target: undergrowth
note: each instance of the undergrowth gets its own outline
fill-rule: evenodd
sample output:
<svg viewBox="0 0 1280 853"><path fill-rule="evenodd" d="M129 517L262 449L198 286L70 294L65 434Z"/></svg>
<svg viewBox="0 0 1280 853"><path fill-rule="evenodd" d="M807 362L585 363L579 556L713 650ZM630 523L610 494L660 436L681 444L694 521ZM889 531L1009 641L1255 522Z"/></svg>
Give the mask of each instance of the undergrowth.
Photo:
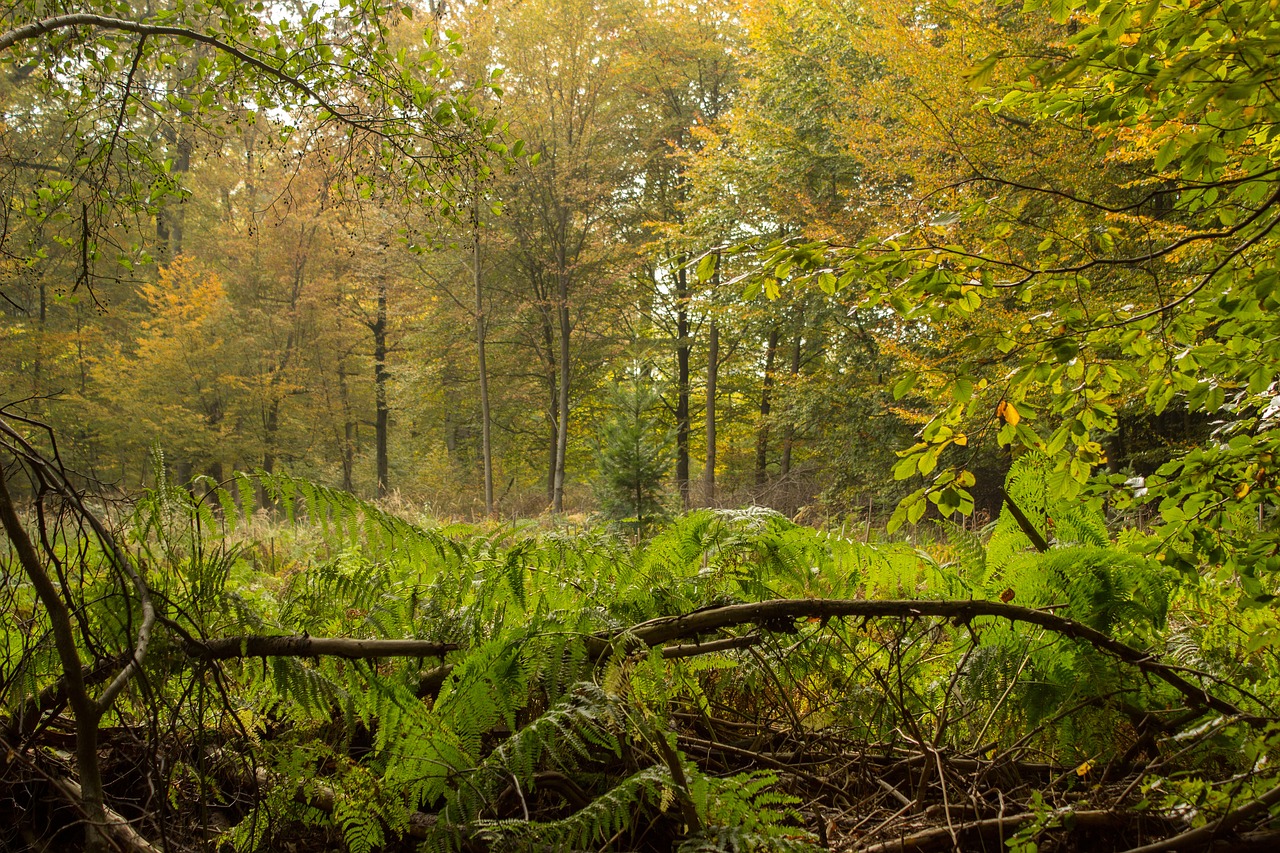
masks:
<svg viewBox="0 0 1280 853"><path fill-rule="evenodd" d="M1231 615L1224 592L1203 588L1143 557L1140 538L1113 539L1100 512L1047 496L1041 463L1028 456L1012 472L1007 489L1047 550L1008 511L982 533L943 523L924 544L858 542L758 509L690 512L639 545L603 530L416 524L341 492L281 476L241 476L196 501L187 490L160 487L137 505L127 525L127 543L140 554L165 624L144 673L103 724L143 731L168 795L160 816L196 810L218 831L213 843L241 850L275 849L308 826L361 853L409 839L423 850L578 850L582 849L805 850L830 842L850 804L822 787L824 778L860 779L923 807L956 784L910 756L943 756L1036 774L1035 789L1085 789L1154 755L1176 755L1126 795L1167 812L1181 802L1226 799L1205 769L1261 777L1273 745L1232 719L1190 735L1146 723L1188 716L1180 696L1089 644L1006 619L818 619L744 625L694 639L677 651L637 646L629 632L648 620L769 599L981 599L1046 608L1136 647L1167 651L1257 714L1267 714L1278 672L1274 655L1248 651L1251 612ZM246 634L418 640L452 645L443 658L278 657L198 663L183 652L185 642ZM58 673L51 651L20 625L6 628L5 706L11 713ZM102 653L129 643L131 616L120 610L90 545L70 539L92 591L85 599ZM255 508L264 492L277 510L271 521Z"/></svg>

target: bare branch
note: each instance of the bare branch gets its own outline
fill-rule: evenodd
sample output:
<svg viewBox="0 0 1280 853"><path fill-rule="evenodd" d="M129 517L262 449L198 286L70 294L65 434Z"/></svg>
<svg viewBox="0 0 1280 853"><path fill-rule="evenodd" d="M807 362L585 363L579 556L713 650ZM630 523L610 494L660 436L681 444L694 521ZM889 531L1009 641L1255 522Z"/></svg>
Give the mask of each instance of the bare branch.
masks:
<svg viewBox="0 0 1280 853"><path fill-rule="evenodd" d="M400 657L441 657L460 648L459 644L412 640L389 640L312 637L304 635L247 635L206 640L187 639L185 651L192 657L204 660L220 660L261 657L313 657L328 656L355 660Z"/></svg>
<svg viewBox="0 0 1280 853"><path fill-rule="evenodd" d="M1252 725L1263 725L1267 719L1246 713L1233 704L1186 680L1173 667L1159 661L1153 654L1134 648L1085 625L1047 611L990 601L970 600L909 600L777 599L709 608L678 616L657 618L612 635L588 638L590 649L597 655L607 654L616 643L639 642L649 647L746 624L789 627L796 620L840 617L905 619L935 617L954 620L959 623L986 616L1035 625L1062 636L1083 641L1165 682L1198 706L1212 709L1226 715L1238 717Z"/></svg>

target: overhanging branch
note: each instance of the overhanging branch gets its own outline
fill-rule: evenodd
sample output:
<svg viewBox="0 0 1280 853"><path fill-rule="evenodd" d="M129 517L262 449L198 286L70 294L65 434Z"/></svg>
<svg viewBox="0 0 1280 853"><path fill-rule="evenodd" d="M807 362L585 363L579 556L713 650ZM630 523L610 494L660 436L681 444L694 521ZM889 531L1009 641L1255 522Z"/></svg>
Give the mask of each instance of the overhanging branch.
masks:
<svg viewBox="0 0 1280 853"><path fill-rule="evenodd" d="M330 101L309 83L254 55L227 40L186 27L151 24L91 13L71 13L34 21L12 29L0 35L0 54L22 42L33 40L59 30L81 27L132 33L145 37L164 37L186 39L209 46L258 71L272 80L302 93L339 122L359 131L373 131L372 122L358 118Z"/></svg>

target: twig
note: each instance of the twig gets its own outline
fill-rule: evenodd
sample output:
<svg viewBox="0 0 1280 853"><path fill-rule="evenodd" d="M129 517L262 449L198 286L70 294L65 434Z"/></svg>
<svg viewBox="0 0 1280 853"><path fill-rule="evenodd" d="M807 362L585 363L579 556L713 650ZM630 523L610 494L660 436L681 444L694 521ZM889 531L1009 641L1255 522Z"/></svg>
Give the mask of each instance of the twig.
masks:
<svg viewBox="0 0 1280 853"><path fill-rule="evenodd" d="M1126 853L1171 853L1177 851L1206 848L1221 837L1230 833L1233 828L1248 820L1266 814L1273 805L1280 804L1280 785L1277 785L1256 799L1226 814L1216 822L1199 827L1161 841L1128 850Z"/></svg>
<svg viewBox="0 0 1280 853"><path fill-rule="evenodd" d="M855 848L856 853L902 853L948 849L953 847L953 831L951 827L934 827L895 839ZM996 835L1003 837L1007 831L1013 830L1037 818L1035 813L1028 812L1010 816L992 818L961 824L954 827L955 849L974 849L969 844L985 836ZM1074 826L1092 829L1114 828L1128 822L1130 815L1106 810L1063 812L1062 817L1070 816Z"/></svg>

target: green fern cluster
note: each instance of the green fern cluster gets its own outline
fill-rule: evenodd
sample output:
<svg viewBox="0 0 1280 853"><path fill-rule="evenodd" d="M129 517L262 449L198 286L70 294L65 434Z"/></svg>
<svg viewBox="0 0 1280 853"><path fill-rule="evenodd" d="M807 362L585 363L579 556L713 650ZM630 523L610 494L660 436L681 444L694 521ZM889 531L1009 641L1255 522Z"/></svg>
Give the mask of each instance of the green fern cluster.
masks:
<svg viewBox="0 0 1280 853"><path fill-rule="evenodd" d="M614 634L646 620L723 604L777 598L998 597L1011 588L1016 604L1053 607L1100 630L1134 638L1154 638L1165 620L1170 592L1164 573L1108 540L1100 515L1055 501L1044 485L1044 466L1027 456L1010 475L1009 492L1053 543L1043 555L1005 513L985 536L949 527L944 560L909 544L871 544L804 527L768 510L690 512L639 545L605 530L545 529L535 525L423 527L343 493L283 476L239 476L199 501L183 490L159 490L137 506L134 530L167 620L193 637L272 633L450 642L460 647L443 661L274 658L226 662L217 669L195 669L173 648L153 655L149 683L175 685L168 712L199 737L249 751L281 782L265 793L269 817L323 827L356 851L373 850L412 830L427 850L457 850L476 839L501 849L598 849L656 832L687 850L807 850L814 842L779 776L759 773L719 778L681 753L672 732L716 718L803 740L814 733L866 744L892 743L906 732L932 731L950 749L992 739L1006 745L1071 703L1121 690L1133 704L1161 697L1086 648L991 619L958 626L929 620L820 621L734 630L707 640L752 634L753 646L675 660L619 642L602 658L584 638ZM268 841L248 814L227 838L246 851ZM1102 707L1072 735L1098 742L1112 708ZM1074 755L1058 729L1036 736L1035 745ZM333 803L327 810L298 794L321 785ZM267 524L256 507L265 496L285 521ZM183 696L205 696L201 711Z"/></svg>

